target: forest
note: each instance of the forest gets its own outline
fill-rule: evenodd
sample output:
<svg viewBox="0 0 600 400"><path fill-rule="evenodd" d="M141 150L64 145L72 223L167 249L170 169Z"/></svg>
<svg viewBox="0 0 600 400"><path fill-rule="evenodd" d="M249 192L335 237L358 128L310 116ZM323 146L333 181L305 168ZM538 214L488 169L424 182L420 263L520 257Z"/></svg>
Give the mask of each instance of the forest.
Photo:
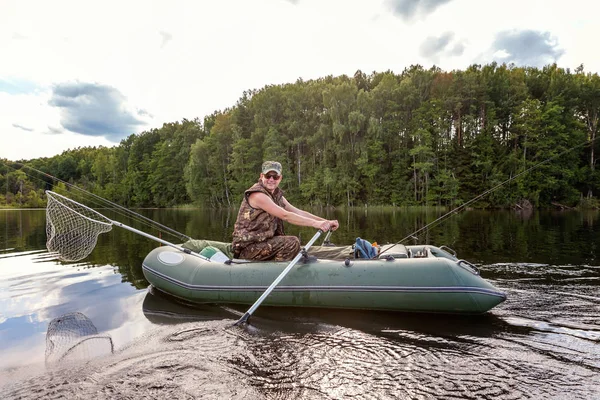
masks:
<svg viewBox="0 0 600 400"><path fill-rule="evenodd" d="M489 190L472 205L478 208L507 208L524 203L543 208L558 204L572 207L597 208L600 183L596 154L600 100L600 77L581 66L572 71L553 64L540 68L491 63L448 72L435 67L411 66L399 74L389 71L327 77L245 91L234 106L202 118L166 123L160 128L129 135L114 147L87 147L71 149L53 157L14 161L0 159L0 207L45 207L44 191L62 180L125 207L166 207L193 206L214 208L239 206L243 192L257 180L263 160L279 160L283 166L282 190L293 204L308 206L430 206L459 207Z"/></svg>

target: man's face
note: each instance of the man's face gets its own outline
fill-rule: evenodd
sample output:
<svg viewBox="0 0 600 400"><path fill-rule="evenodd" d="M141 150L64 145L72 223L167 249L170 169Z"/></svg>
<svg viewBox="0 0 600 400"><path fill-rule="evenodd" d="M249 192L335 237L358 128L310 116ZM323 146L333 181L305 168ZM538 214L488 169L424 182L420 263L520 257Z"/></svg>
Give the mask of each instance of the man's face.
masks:
<svg viewBox="0 0 600 400"><path fill-rule="evenodd" d="M261 174L261 180L264 186L270 191L272 191L276 189L281 181L282 177L282 175L278 175L275 171L270 171L265 174Z"/></svg>

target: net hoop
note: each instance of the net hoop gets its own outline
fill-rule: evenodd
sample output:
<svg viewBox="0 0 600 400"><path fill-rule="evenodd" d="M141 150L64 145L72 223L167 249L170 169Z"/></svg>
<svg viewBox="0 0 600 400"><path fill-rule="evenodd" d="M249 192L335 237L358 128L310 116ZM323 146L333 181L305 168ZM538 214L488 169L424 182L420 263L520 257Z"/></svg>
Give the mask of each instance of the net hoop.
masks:
<svg viewBox="0 0 600 400"><path fill-rule="evenodd" d="M53 200L56 201L56 204L68 209L70 213L73 213L91 222L101 224L112 227L113 222L109 219L100 213L88 207L66 197L55 192L50 191L46 191L46 195ZM102 220L97 220L84 215L79 212L68 206L68 204L76 205L95 216Z"/></svg>
<svg viewBox="0 0 600 400"><path fill-rule="evenodd" d="M57 253L59 260L69 262L78 261L88 256L96 246L98 236L111 230L114 222L97 211L52 191L46 191L48 201L46 211L46 230L47 238L46 247L51 252Z"/></svg>

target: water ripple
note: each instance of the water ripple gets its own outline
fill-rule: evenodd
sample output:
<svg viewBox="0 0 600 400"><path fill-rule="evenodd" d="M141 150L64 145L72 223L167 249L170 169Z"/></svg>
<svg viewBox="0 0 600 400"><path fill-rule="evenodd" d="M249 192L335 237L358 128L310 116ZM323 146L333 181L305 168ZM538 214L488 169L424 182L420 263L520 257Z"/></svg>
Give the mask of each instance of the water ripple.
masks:
<svg viewBox="0 0 600 400"><path fill-rule="evenodd" d="M261 396L251 387L244 384L242 375L221 360L231 357L231 352L239 351L244 348L233 344L237 337L223 333L225 326L224 322L203 322L202 324L192 323L159 328L141 340L129 346L116 355L96 360L83 364L50 370L42 374L23 379L24 371L14 371L7 381L16 382L0 390L0 396L4 399L16 398L23 399L52 398L96 398L101 399L124 398L174 398L193 399L198 398L217 399L257 398Z"/></svg>
<svg viewBox="0 0 600 400"><path fill-rule="evenodd" d="M146 336L111 356L69 369L49 370L27 379L15 372L2 381L11 383L0 391L0 398L79 397L108 398L171 398L334 399L349 398L372 399L390 398L411 399L463 398L500 400L525 398L546 399L562 398L579 399L600 398L600 300L600 287L590 279L579 279L597 269L585 267L515 265L482 266L484 274L497 268L498 278L492 283L508 293L508 300L491 313L478 317L468 317L334 310L260 308L249 326L231 326L247 307L191 307L164 301L148 292L142 306L145 317L155 325ZM516 279L505 279L512 273Z"/></svg>
<svg viewBox="0 0 600 400"><path fill-rule="evenodd" d="M587 398L591 392L600 394L599 388L590 388L589 380L598 377L593 360L597 355L586 359L586 347L580 343L566 343L561 356L554 351L560 344L555 342L545 345L531 332L544 325L521 323L508 319L501 321L502 331L495 337L466 334L450 335L446 332L435 334L406 330L381 329L377 334L341 327L336 330L316 333L259 336L248 342L248 352L230 361L268 398L297 398L301 397L320 398L468 398L489 399L552 398L563 392L573 398ZM558 327L550 333L561 335L574 333Z"/></svg>

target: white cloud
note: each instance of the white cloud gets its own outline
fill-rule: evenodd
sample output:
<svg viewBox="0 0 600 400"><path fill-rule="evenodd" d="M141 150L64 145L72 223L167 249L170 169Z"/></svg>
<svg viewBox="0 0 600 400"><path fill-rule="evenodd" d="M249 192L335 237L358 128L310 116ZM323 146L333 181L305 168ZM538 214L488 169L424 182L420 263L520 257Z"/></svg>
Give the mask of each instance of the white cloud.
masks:
<svg viewBox="0 0 600 400"><path fill-rule="evenodd" d="M143 127L147 124L140 118L148 114L146 112L128 109L125 97L115 88L105 85L76 82L68 82L53 86L49 106L60 108L61 124L65 129L75 133L93 136L103 136L112 141L117 142L133 133L137 127Z"/></svg>
<svg viewBox="0 0 600 400"><path fill-rule="evenodd" d="M411 64L436 65L444 69L463 69L474 62L487 63L512 50L493 46L500 32L536 32L549 35L564 53L556 53L559 65L574 68L583 62L587 70L600 71L600 61L592 50L600 30L594 19L599 6L583 0L566 3L555 0L546 1L541 8L538 3L519 0L385 0L375 1L309 0L149 1L143 0L82 2L75 0L37 1L34 14L29 3L16 0L4 0L0 17L0 47L3 53L0 68L0 156L13 159L55 154L69 147L116 143L118 132L104 138L73 134L69 129L81 129L98 112L108 121L122 105L130 117L146 124L129 124L129 129L139 131L183 119L201 118L217 110L233 106L245 90L261 88L266 85L293 82L298 78L309 79L332 75L391 70L399 72ZM114 89L103 106L64 110L50 105L53 88L74 83ZM20 138L8 143L10 137Z"/></svg>
<svg viewBox="0 0 600 400"><path fill-rule="evenodd" d="M171 41L173 37L172 36L170 33L162 31L159 32L159 33L162 39L160 47L163 48L167 45L169 41Z"/></svg>
<svg viewBox="0 0 600 400"><path fill-rule="evenodd" d="M421 44L419 50L419 54L426 59L434 63L438 63L441 58L457 57L462 55L465 49L465 44L461 41L457 41L453 32L446 32L438 36L428 36Z"/></svg>
<svg viewBox="0 0 600 400"><path fill-rule="evenodd" d="M410 20L417 17L423 18L432 13L439 7L446 3L447 3L453 0L387 0L387 3L392 12L396 15L406 20Z"/></svg>
<svg viewBox="0 0 600 400"><path fill-rule="evenodd" d="M13 127L26 131L30 132L33 131L33 128L26 127L18 124L12 124Z"/></svg>
<svg viewBox="0 0 600 400"><path fill-rule="evenodd" d="M48 105L50 91L39 91L35 93L14 95L0 92L0 120L0 158L6 158L14 160L21 159L28 159L56 155L69 148L103 145L108 146L113 144L103 137L94 138L70 132L66 132L61 128L60 117L58 110Z"/></svg>
<svg viewBox="0 0 600 400"><path fill-rule="evenodd" d="M503 49L499 50L498 50L492 53L492 57L496 59L502 60L502 62L504 62L510 57L510 53Z"/></svg>
<svg viewBox="0 0 600 400"><path fill-rule="evenodd" d="M556 39L551 36L549 32L542 32L530 30L512 30L499 32L496 36L488 52L492 54L491 58L500 62L513 63L520 66L532 66L541 67L558 61L564 53L564 50L560 48Z"/></svg>

